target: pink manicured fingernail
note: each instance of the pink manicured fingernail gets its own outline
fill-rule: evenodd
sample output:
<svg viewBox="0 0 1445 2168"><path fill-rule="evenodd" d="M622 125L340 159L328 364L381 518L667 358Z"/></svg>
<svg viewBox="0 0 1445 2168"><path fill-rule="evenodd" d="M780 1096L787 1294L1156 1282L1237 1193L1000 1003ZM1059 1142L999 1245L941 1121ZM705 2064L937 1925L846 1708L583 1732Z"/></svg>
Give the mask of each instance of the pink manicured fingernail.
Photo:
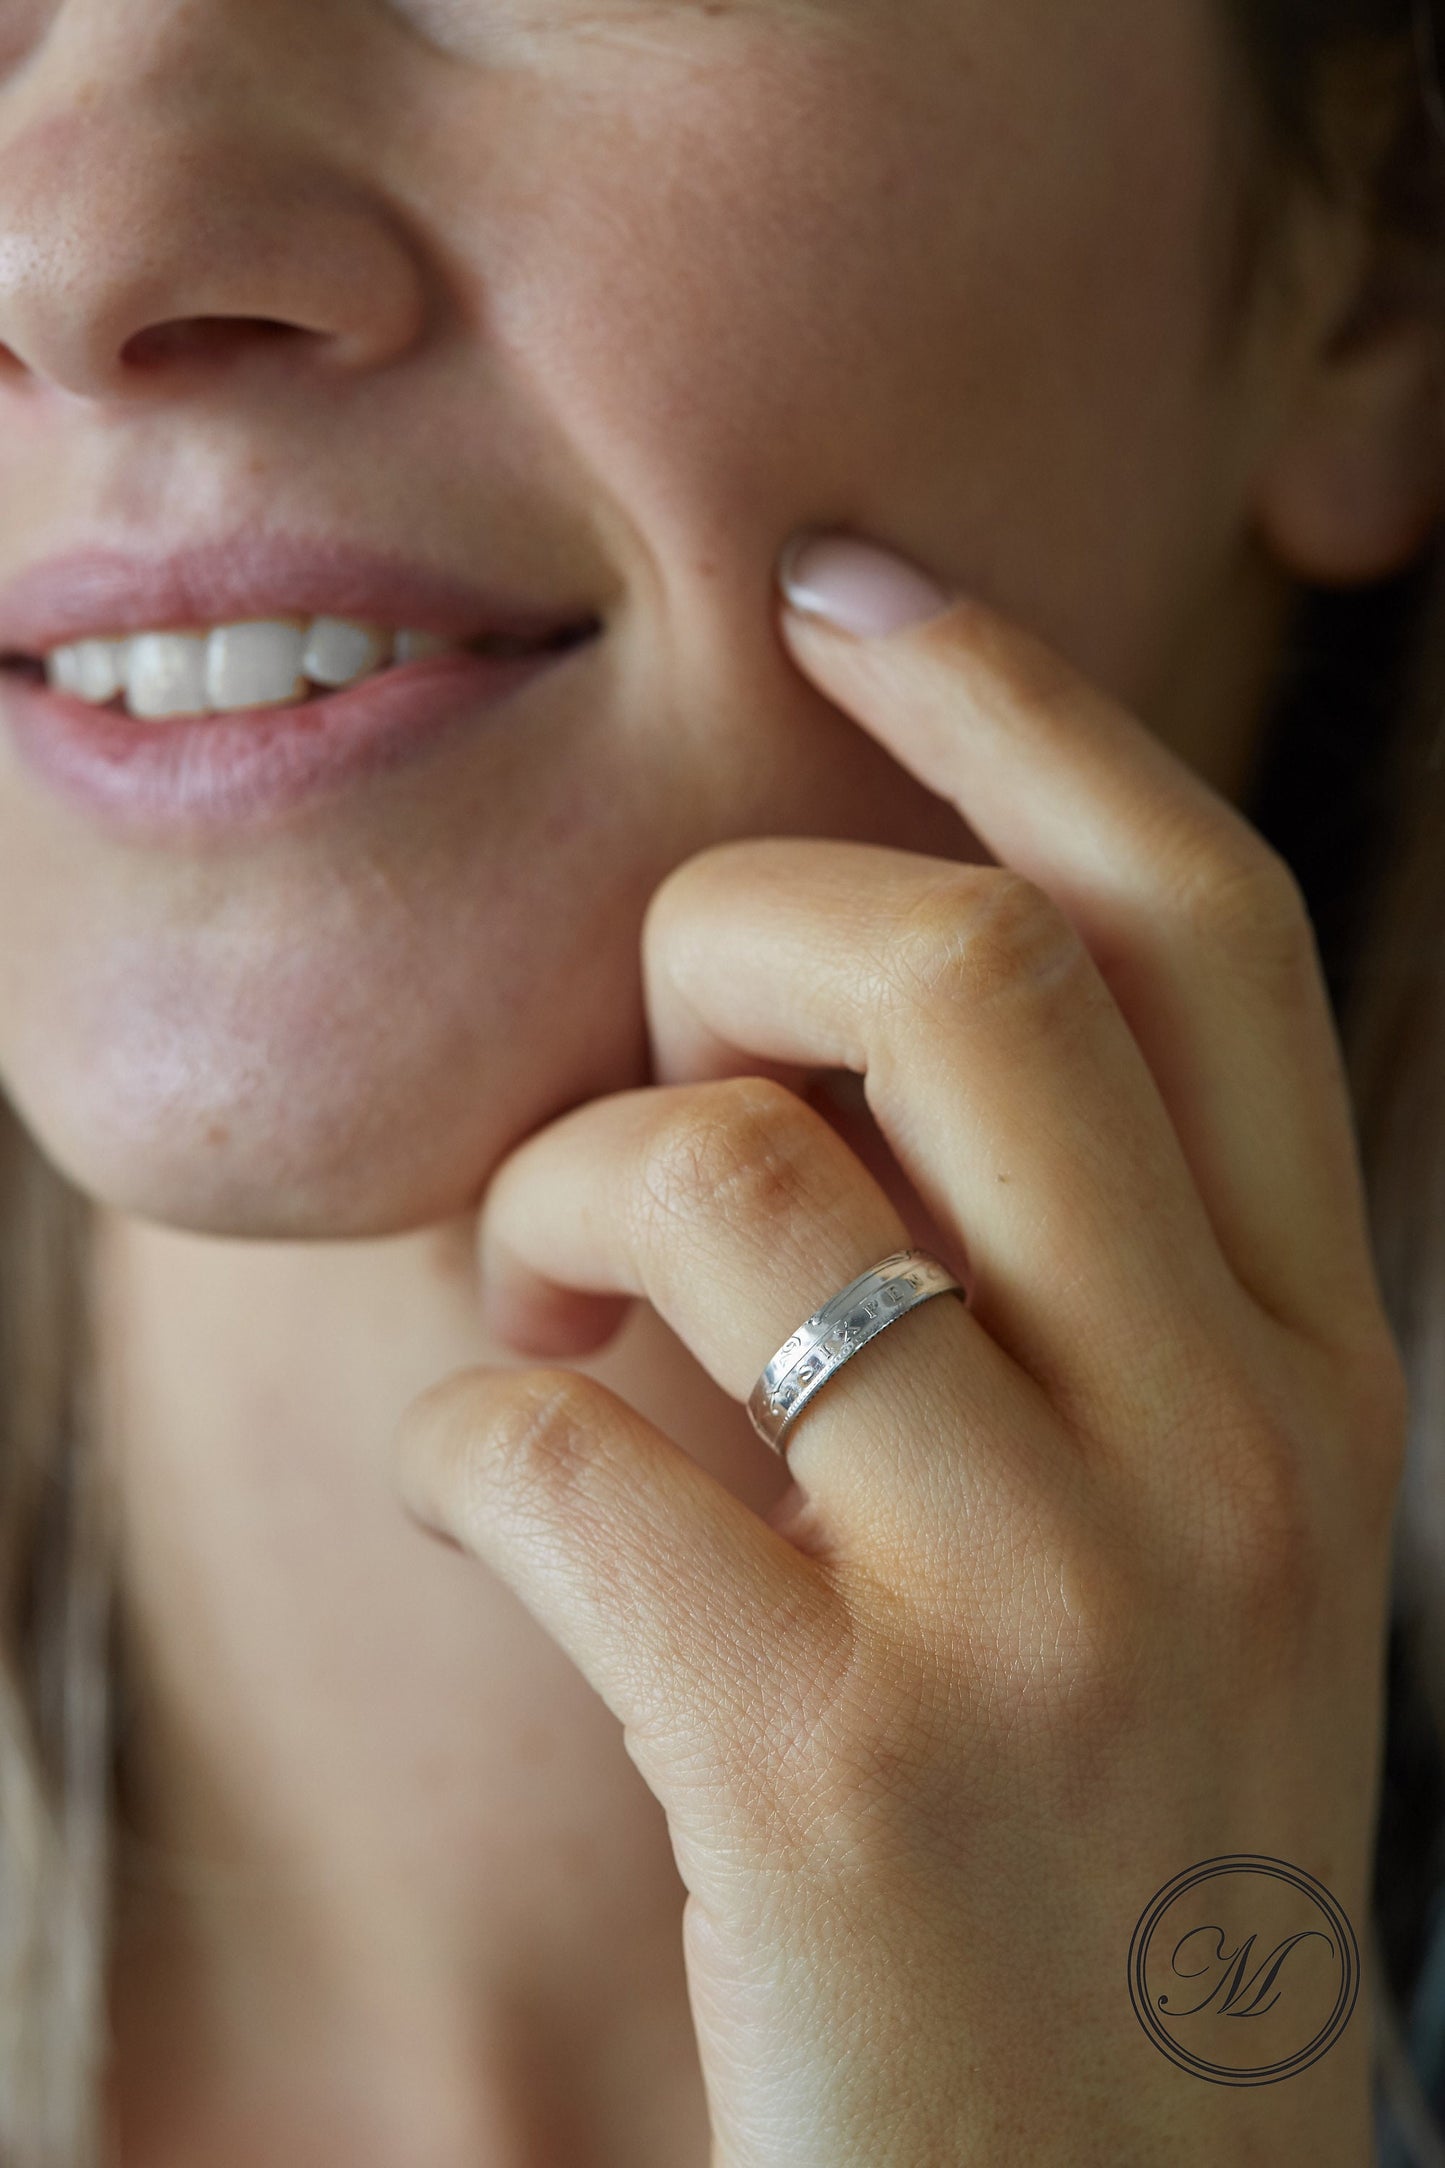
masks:
<svg viewBox="0 0 1445 2168"><path fill-rule="evenodd" d="M914 565L888 551L850 537L807 533L794 537L783 551L779 566L779 581L792 608L806 615L818 617L856 636L879 637L921 625L949 610L953 599Z"/></svg>

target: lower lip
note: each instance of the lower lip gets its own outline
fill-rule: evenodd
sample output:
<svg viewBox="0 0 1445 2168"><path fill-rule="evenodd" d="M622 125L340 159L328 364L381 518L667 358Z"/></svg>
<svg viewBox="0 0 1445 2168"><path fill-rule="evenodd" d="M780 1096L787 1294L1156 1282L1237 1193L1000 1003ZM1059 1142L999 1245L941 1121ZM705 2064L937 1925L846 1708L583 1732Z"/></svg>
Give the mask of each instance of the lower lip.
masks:
<svg viewBox="0 0 1445 2168"><path fill-rule="evenodd" d="M0 670L0 714L21 757L64 797L122 833L163 839L248 829L332 793L338 786L414 762L470 720L511 700L526 686L594 645L590 639L570 648L508 658L458 653L395 667L348 688L290 706L144 724L117 710L92 705Z"/></svg>

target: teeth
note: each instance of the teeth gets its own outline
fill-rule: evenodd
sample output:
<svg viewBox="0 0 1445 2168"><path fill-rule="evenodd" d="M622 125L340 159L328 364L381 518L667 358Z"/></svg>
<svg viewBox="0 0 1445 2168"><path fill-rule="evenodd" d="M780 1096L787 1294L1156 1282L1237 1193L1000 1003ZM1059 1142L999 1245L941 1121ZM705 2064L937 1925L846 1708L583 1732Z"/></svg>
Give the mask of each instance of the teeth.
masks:
<svg viewBox="0 0 1445 2168"><path fill-rule="evenodd" d="M117 639L89 639L57 647L44 660L50 686L100 706L123 695L133 716L151 721L285 704L304 699L314 685L329 690L355 683L388 665L464 650L462 643L407 628L394 633L366 624L323 615L314 619L275 619L218 626L207 632L150 632Z"/></svg>
<svg viewBox="0 0 1445 2168"><path fill-rule="evenodd" d="M313 621L305 647L302 668L313 683L330 687L342 686L360 679L389 658L391 639L374 628L331 617L321 617Z"/></svg>
<svg viewBox="0 0 1445 2168"><path fill-rule="evenodd" d="M91 639L58 651L54 659L62 688L88 701L102 703L115 697L125 684L124 649L129 643Z"/></svg>
<svg viewBox="0 0 1445 2168"><path fill-rule="evenodd" d="M222 713L255 706L287 703L303 697L308 689L302 661L307 638L302 624L284 621L258 621L216 628L206 642L205 680L206 706Z"/></svg>
<svg viewBox="0 0 1445 2168"><path fill-rule="evenodd" d="M134 716L149 719L205 714L209 705L206 683L207 637L180 633L141 634L130 642L126 674L129 705Z"/></svg>

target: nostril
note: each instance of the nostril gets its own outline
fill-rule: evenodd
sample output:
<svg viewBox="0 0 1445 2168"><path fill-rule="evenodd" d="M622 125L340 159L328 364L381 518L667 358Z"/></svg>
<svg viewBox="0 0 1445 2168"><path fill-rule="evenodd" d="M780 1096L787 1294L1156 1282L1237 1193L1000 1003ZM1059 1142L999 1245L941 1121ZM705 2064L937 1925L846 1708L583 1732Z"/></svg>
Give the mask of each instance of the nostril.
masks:
<svg viewBox="0 0 1445 2168"><path fill-rule="evenodd" d="M134 368L151 368L176 360L225 358L243 347L306 335L302 327L264 318L216 316L182 319L147 327L127 341L120 356L123 363Z"/></svg>
<svg viewBox="0 0 1445 2168"><path fill-rule="evenodd" d="M545 649L564 652L595 639L601 634L604 628L601 619L591 618L584 622L562 628L542 643Z"/></svg>

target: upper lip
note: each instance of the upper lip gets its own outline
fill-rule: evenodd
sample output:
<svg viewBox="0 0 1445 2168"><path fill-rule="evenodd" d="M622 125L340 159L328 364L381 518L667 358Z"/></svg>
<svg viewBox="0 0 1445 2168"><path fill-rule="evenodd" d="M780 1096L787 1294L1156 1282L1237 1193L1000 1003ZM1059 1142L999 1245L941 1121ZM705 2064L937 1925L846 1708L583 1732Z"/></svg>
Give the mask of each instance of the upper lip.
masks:
<svg viewBox="0 0 1445 2168"><path fill-rule="evenodd" d="M596 629L597 613L585 603L550 605L512 591L480 587L391 553L318 537L258 533L254 530L204 538L156 555L108 545L86 548L36 564L0 589L0 653L35 657L79 639L165 628L200 627L273 617L330 615L471 642L491 633L543 639L565 630Z"/></svg>

